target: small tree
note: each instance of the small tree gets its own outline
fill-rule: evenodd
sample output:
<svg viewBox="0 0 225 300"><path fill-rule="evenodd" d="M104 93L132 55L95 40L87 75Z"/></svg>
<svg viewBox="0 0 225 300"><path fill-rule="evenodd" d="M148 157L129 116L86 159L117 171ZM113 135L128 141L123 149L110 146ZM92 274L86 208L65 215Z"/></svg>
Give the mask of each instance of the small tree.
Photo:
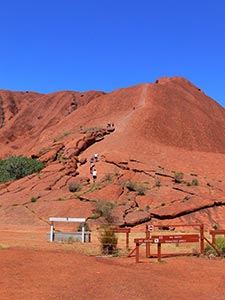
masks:
<svg viewBox="0 0 225 300"><path fill-rule="evenodd" d="M94 211L98 216L103 218L103 223L101 226L101 230L99 239L101 244L101 250L102 254L115 254L117 247L117 240L118 240L113 229L114 218L113 217L112 212L114 205L113 203L109 202L101 201L97 201L95 204L95 209Z"/></svg>
<svg viewBox="0 0 225 300"><path fill-rule="evenodd" d="M107 255L111 254L115 254L117 249L117 245L118 239L115 234L115 233L112 228L108 227L110 226L105 226L102 231L100 235L101 249L102 254L106 254Z"/></svg>

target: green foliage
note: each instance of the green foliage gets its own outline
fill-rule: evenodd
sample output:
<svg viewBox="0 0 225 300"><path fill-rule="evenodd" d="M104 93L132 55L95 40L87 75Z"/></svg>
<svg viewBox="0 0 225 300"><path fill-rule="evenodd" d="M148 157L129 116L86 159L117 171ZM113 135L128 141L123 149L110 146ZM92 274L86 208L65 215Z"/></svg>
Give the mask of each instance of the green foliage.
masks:
<svg viewBox="0 0 225 300"><path fill-rule="evenodd" d="M198 180L197 179L193 179L192 182L186 182L186 185L189 186L198 186L199 184Z"/></svg>
<svg viewBox="0 0 225 300"><path fill-rule="evenodd" d="M140 185L136 182L128 180L125 185L129 191L133 191L137 192L138 195L145 195L145 192L148 188L144 186Z"/></svg>
<svg viewBox="0 0 225 300"><path fill-rule="evenodd" d="M150 210L150 206L148 205L146 205L145 210L148 211Z"/></svg>
<svg viewBox="0 0 225 300"><path fill-rule="evenodd" d="M128 180L126 183L126 186L129 191L136 191L137 187L138 186L136 182Z"/></svg>
<svg viewBox="0 0 225 300"><path fill-rule="evenodd" d="M182 172L177 172L179 173L175 173L174 177L175 183L181 183L183 179L184 175Z"/></svg>
<svg viewBox="0 0 225 300"><path fill-rule="evenodd" d="M112 223L113 221L112 211L114 207L114 204L110 202L101 201L97 201L95 204L95 211L94 209L95 214L99 216L99 217L103 217L107 223Z"/></svg>
<svg viewBox="0 0 225 300"><path fill-rule="evenodd" d="M145 195L145 191L147 190L147 187L139 185L137 188L137 190L136 190L138 195Z"/></svg>
<svg viewBox="0 0 225 300"><path fill-rule="evenodd" d="M191 185L196 186L200 185L199 184L197 179L193 179L191 183Z"/></svg>
<svg viewBox="0 0 225 300"><path fill-rule="evenodd" d="M12 156L5 160L1 160L0 163L0 183L3 183L9 181L17 180L31 174L38 172L40 172L44 166L43 162L39 161L35 159L27 158L21 155L22 156Z"/></svg>
<svg viewBox="0 0 225 300"><path fill-rule="evenodd" d="M89 215L88 219L96 220L97 219L101 216L95 214L90 216Z"/></svg>
<svg viewBox="0 0 225 300"><path fill-rule="evenodd" d="M117 245L118 239L115 234L115 233L112 228L111 228L107 226L107 227L104 228L100 235L100 239L101 247L102 254L110 255L111 254L115 254L117 251Z"/></svg>
<svg viewBox="0 0 225 300"><path fill-rule="evenodd" d="M72 192L77 192L81 190L82 189L82 185L80 183L76 182L70 182L69 185L69 191Z"/></svg>
<svg viewBox="0 0 225 300"><path fill-rule="evenodd" d="M225 238L221 236L220 236L216 238L215 245L216 247L223 256L225 256ZM207 255L214 254L212 255L217 256L217 253L216 252L211 246L207 245L204 250L205 255Z"/></svg>
<svg viewBox="0 0 225 300"><path fill-rule="evenodd" d="M30 201L33 203L37 201L38 198L36 197L31 197Z"/></svg>

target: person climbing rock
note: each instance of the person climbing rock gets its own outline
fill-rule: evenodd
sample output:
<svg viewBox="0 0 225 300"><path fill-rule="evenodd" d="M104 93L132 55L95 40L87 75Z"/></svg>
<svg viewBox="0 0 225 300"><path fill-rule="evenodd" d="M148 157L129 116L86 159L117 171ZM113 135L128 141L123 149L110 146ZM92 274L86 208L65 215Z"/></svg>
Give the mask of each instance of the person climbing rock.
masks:
<svg viewBox="0 0 225 300"><path fill-rule="evenodd" d="M90 173L92 173L92 171L95 166L94 162L93 162L91 163L90 164Z"/></svg>
<svg viewBox="0 0 225 300"><path fill-rule="evenodd" d="M97 177L97 172L95 168L92 173L93 181L94 183L96 181Z"/></svg>
<svg viewBox="0 0 225 300"><path fill-rule="evenodd" d="M94 156L95 161L97 162L98 160L98 153L95 153Z"/></svg>

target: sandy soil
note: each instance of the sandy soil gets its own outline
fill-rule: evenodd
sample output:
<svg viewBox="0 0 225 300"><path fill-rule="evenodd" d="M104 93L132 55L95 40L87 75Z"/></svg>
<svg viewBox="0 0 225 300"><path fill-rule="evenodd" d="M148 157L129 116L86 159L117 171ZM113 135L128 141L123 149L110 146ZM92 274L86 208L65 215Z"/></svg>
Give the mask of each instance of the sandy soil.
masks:
<svg viewBox="0 0 225 300"><path fill-rule="evenodd" d="M10 235L10 239L6 240L10 229L4 231L1 227L0 234L1 238L0 263L1 272L0 281L0 300L19 300L72 299L111 299L130 299L157 299L168 300L211 299L220 300L224 299L225 289L225 259L210 259L203 257L180 257L166 258L160 263L155 259L149 259L141 258L142 263L136 264L134 257L104 257L93 255L88 256L77 252L80 245L72 248L56 243L49 243L44 241L44 231L35 233L35 230L28 232L22 229Z"/></svg>

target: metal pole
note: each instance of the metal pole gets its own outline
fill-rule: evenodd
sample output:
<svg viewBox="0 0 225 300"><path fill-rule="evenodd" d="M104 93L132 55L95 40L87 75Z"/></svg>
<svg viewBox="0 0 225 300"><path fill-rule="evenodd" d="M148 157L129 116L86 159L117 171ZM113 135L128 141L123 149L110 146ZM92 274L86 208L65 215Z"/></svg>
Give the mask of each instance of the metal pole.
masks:
<svg viewBox="0 0 225 300"><path fill-rule="evenodd" d="M54 226L54 222L52 221L51 220L50 231L50 242L53 242Z"/></svg>
<svg viewBox="0 0 225 300"><path fill-rule="evenodd" d="M82 223L82 242L83 244L85 240L84 233L85 228L84 227L84 223Z"/></svg>

